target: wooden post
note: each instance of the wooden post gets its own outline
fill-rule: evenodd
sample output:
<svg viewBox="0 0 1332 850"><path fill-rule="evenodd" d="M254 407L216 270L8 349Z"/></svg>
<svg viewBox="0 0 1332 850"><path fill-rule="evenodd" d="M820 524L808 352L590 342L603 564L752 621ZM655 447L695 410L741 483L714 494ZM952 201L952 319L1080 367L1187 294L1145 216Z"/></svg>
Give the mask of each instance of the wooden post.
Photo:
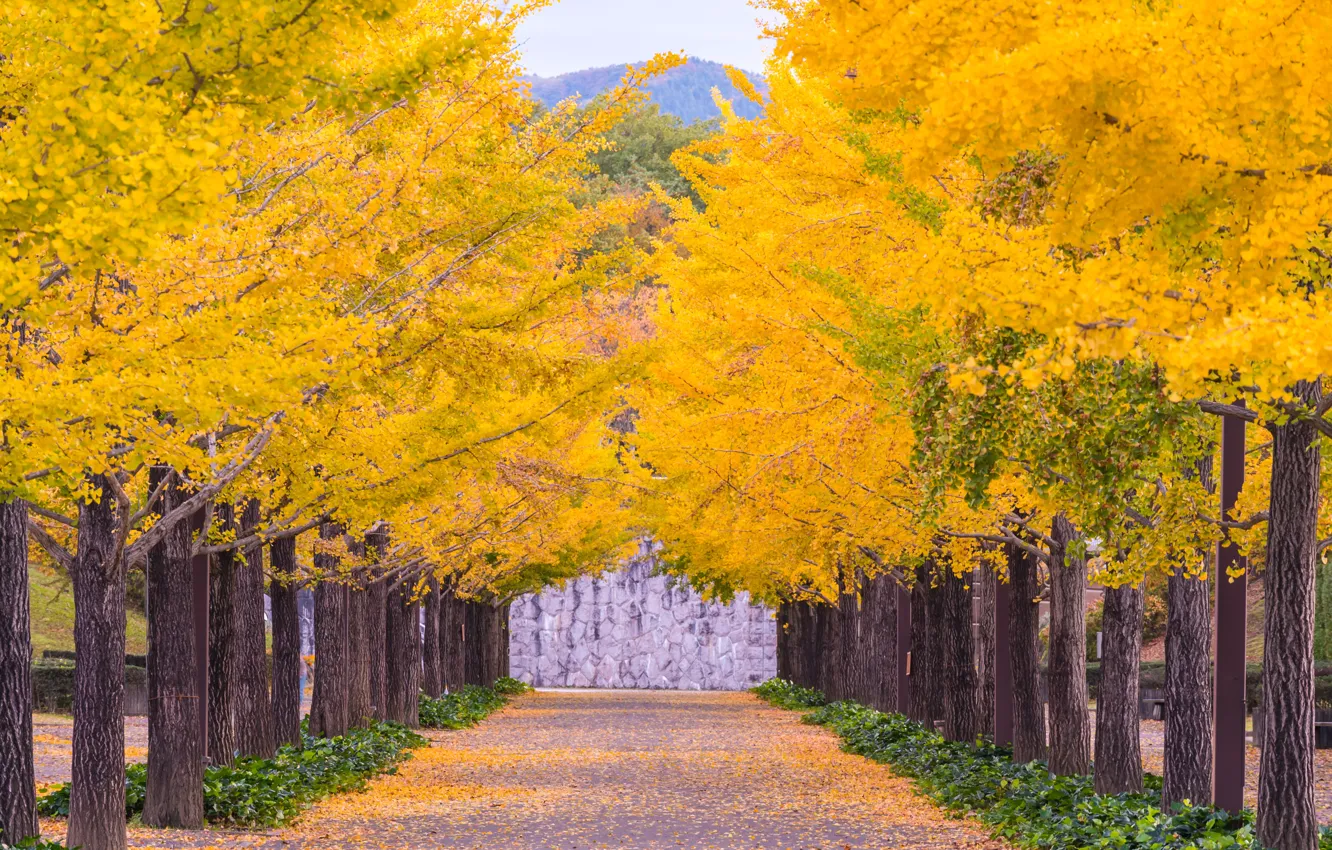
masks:
<svg viewBox="0 0 1332 850"><path fill-rule="evenodd" d="M910 591L904 585L894 582L894 591L896 595L896 623L897 637L896 641L897 651L896 667L897 683L897 699L896 712L905 715L909 712L911 683L909 676L909 654L911 643L912 620Z"/></svg>
<svg viewBox="0 0 1332 850"><path fill-rule="evenodd" d="M994 698L994 741L996 745L1011 745L1013 741L1014 717L1010 627L1010 608L1011 586L1008 581L996 581L994 614L995 619Z"/></svg>
<svg viewBox="0 0 1332 850"><path fill-rule="evenodd" d="M1216 660L1214 673L1213 732L1213 804L1235 814L1242 811L1245 779L1246 659L1246 575L1247 563L1227 532L1217 546L1216 565ZM1234 521L1233 511L1243 484L1245 465L1245 422L1237 417L1223 416L1222 421L1220 491L1222 517ZM1242 571L1238 577L1230 579L1227 570ZM1255 738L1262 733L1255 724Z"/></svg>
<svg viewBox="0 0 1332 850"><path fill-rule="evenodd" d="M191 559L192 577L192 599L195 640L200 746L200 751L205 764L209 763L208 739L209 647L209 559L208 554L194 554ZM205 511L201 508L189 517L192 544L197 545L197 537L204 533Z"/></svg>

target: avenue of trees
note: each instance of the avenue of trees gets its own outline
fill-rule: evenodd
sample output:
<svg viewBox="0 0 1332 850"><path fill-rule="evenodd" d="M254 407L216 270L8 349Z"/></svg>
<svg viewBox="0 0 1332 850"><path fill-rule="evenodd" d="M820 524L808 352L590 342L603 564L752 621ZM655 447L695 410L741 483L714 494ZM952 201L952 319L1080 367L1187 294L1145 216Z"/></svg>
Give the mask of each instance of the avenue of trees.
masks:
<svg viewBox="0 0 1332 850"><path fill-rule="evenodd" d="M953 740L1011 736L1015 758L1094 778L1103 794L1142 788L1137 696L1144 579L1168 584L1164 805L1212 801L1214 694L1213 648L1244 634L1232 611L1212 633L1213 609L1257 569L1266 586L1258 840L1273 850L1313 850L1318 838L1313 796L1315 567L1332 541L1320 447L1332 428L1322 377L1332 366L1332 117L1322 93L1332 62L1332 14L1298 0L1042 3L941 0L764 0L780 20L763 95L737 72L731 82L764 112L745 120L724 104L719 133L683 127L641 107L640 83L680 61L662 56L592 103L536 109L521 85L512 28L529 9L474 0L259 0L244 10L182 2L128 8L31 0L0 17L0 211L11 245L0 286L5 353L0 399L0 835L12 841L34 832L26 573L35 551L71 576L77 612L70 846L124 848L122 690L126 572L146 571L152 689L147 824L198 824L201 754L265 753L299 728L295 590L315 590L316 666L311 732L333 736L372 717L413 723L417 695L504 673L504 601L516 593L604 567L642 534L660 541L668 568L721 595L745 589L780 606L784 676L933 724ZM1084 589L1090 580L1106 586L1095 753L1087 695ZM208 564L209 644L194 645L202 563ZM264 679L263 592L273 603L272 677ZM1050 602L1048 672L1039 656L1039 600ZM197 736L200 701L214 714L206 743ZM205 701L194 656L212 660ZM980 633L972 638L972 595L981 597Z"/></svg>

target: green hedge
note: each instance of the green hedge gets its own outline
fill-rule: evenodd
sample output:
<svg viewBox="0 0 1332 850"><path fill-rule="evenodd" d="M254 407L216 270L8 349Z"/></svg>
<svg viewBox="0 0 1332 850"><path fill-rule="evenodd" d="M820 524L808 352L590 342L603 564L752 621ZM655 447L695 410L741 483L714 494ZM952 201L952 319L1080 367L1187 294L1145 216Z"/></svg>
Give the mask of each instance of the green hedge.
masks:
<svg viewBox="0 0 1332 850"><path fill-rule="evenodd" d="M1332 663L1320 662L1315 665L1315 701L1321 707L1332 707ZM1140 666L1139 685L1141 690L1150 689L1163 690L1165 683L1165 662L1142 662ZM1262 687L1262 664L1252 663L1246 666L1246 697L1250 711L1261 703ZM1087 665L1087 677L1090 697L1098 700L1101 675L1101 663L1090 661Z"/></svg>
<svg viewBox="0 0 1332 850"><path fill-rule="evenodd" d="M506 705L510 697L531 690L530 686L515 679L504 677L495 682L491 688L468 685L458 691L439 698L432 698L422 694L419 699L418 712L422 727L430 729L460 729L472 726Z"/></svg>
<svg viewBox="0 0 1332 850"><path fill-rule="evenodd" d="M330 739L313 737L303 732L303 749L283 746L273 759L241 759L233 767L213 766L205 769L204 784L205 818L212 824L274 827L289 821L314 802L334 794L363 788L371 777L396 772L397 764L410 756L411 750L428 744L427 740L400 725L381 723L369 728L351 730L347 735ZM129 819L142 812L146 790L147 768L141 763L126 768L126 814ZM68 817L70 788L67 782L44 795L37 801L40 815Z"/></svg>
<svg viewBox="0 0 1332 850"><path fill-rule="evenodd" d="M805 721L828 727L842 737L845 750L893 765L895 771L914 780L918 789L950 812L971 816L988 826L994 836L1021 848L1116 848L1120 850L1248 850L1256 847L1250 811L1238 816L1206 806L1179 806L1169 815L1159 812L1159 778L1148 776L1148 794L1096 795L1091 777L1051 777L1044 763L1017 764L1012 761L1010 749L983 743L977 746L951 742L900 715L885 714L854 703L840 702L814 709ZM805 700L790 683L775 681L756 688L757 694L778 706Z"/></svg>
<svg viewBox="0 0 1332 850"><path fill-rule="evenodd" d="M61 663L63 659L43 661L33 666L31 670L33 700L34 708L39 711L53 713L68 713L72 711L74 680L74 666L68 663ZM142 667L126 667L126 686L147 686L147 671Z"/></svg>

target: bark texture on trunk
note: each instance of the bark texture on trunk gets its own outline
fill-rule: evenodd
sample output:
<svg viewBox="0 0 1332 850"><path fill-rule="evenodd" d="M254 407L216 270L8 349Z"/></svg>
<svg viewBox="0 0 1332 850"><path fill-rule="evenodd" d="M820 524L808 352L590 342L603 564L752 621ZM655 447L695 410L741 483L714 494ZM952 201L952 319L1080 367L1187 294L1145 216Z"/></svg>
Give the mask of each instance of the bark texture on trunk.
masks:
<svg viewBox="0 0 1332 850"><path fill-rule="evenodd" d="M1273 427L1270 516L1268 524L1262 696L1265 726L1258 788L1257 837L1261 845L1278 850L1313 850L1318 844L1318 828L1314 797L1314 684L1313 633L1315 606L1315 566L1318 556L1317 524L1320 502L1321 456L1318 435L1312 422L1296 421ZM1312 407L1322 398L1318 382L1300 382L1293 392Z"/></svg>
<svg viewBox="0 0 1332 850"><path fill-rule="evenodd" d="M897 634L896 583L890 575L882 574L869 581L867 620L870 640L867 652L870 659L873 690L868 704L878 710L887 712L895 711L897 702L896 647Z"/></svg>
<svg viewBox="0 0 1332 850"><path fill-rule="evenodd" d="M456 596L451 586L445 585L441 587L440 622L438 633L438 649L440 660L442 685L450 692L457 692L466 682L465 647L463 641L463 632L465 624L465 609L463 604Z"/></svg>
<svg viewBox="0 0 1332 850"><path fill-rule="evenodd" d="M192 539L187 522L177 523L148 554L148 677L149 699L147 784L142 821L156 827L200 828L203 824L203 755L198 700L208 696L199 693L193 606L182 601L193 599ZM163 493L161 511L163 515L187 499L176 472L159 464L152 469L149 480L150 491L170 476L171 480Z"/></svg>
<svg viewBox="0 0 1332 850"><path fill-rule="evenodd" d="M480 604L480 622L482 627L481 640L481 684L486 687L492 686L502 673L500 654L502 646L501 621L499 609L495 604L484 602Z"/></svg>
<svg viewBox="0 0 1332 850"><path fill-rule="evenodd" d="M418 725L418 706L420 679L420 646L418 605L410 600L409 591L403 584L388 592L386 623L387 652L386 703L386 719L413 727Z"/></svg>
<svg viewBox="0 0 1332 850"><path fill-rule="evenodd" d="M348 593L348 725L355 727L365 727L371 724L374 718L371 683L371 648L369 619L371 595L365 588L351 586Z"/></svg>
<svg viewBox="0 0 1332 850"><path fill-rule="evenodd" d="M941 701L936 696L937 658L933 657L934 641L931 633L938 623L931 623L931 606L930 598L936 591L929 587L931 578L925 566L917 569L911 592L912 617L911 622L910 677L910 707L908 715L911 719L931 729L936 718L936 706Z"/></svg>
<svg viewBox="0 0 1332 850"><path fill-rule="evenodd" d="M1034 557L1019 547L1007 544L1011 586L1010 611L1014 725L1013 760L1022 763L1045 759L1047 754L1044 706L1041 700L1039 658L1039 585L1038 564Z"/></svg>
<svg viewBox="0 0 1332 850"><path fill-rule="evenodd" d="M237 567L235 555L229 551L213 555L209 576L209 618L208 757L212 764L232 765L237 752L235 683L239 661L236 643ZM236 531L235 512L230 504L220 503L214 506L218 524L225 530Z"/></svg>
<svg viewBox="0 0 1332 850"><path fill-rule="evenodd" d="M1091 726L1086 675L1086 634L1085 599L1087 568L1085 557L1073 553L1080 536L1064 514L1058 514L1053 521L1052 538L1058 545L1053 547L1050 571L1051 599L1050 645L1048 678L1050 738L1049 769L1054 775L1082 775L1090 772Z"/></svg>
<svg viewBox="0 0 1332 850"><path fill-rule="evenodd" d="M942 654L942 688L944 700L944 734L947 741L974 742L977 732L976 703L976 677L974 665L974 643L972 627L972 594L966 578L957 576L948 565L943 565L943 583L940 589L942 620L940 627Z"/></svg>
<svg viewBox="0 0 1332 850"><path fill-rule="evenodd" d="M387 641L386 628L387 604L387 580L379 578L369 584L366 602L366 629L369 659L369 691L372 716L379 721L387 719ZM378 564L388 545L387 533L379 526L365 534L364 539L368 561Z"/></svg>
<svg viewBox="0 0 1332 850"><path fill-rule="evenodd" d="M840 607L831 605L819 605L816 609L819 657L817 663L818 687L830 701L840 700L844 698L841 644L842 631L840 627Z"/></svg>
<svg viewBox="0 0 1332 850"><path fill-rule="evenodd" d="M1097 793L1116 794L1142 791L1143 785L1140 745L1139 699L1139 674L1143 617L1143 593L1138 585L1105 589L1103 602L1101 680L1097 703L1094 774L1094 786Z"/></svg>
<svg viewBox="0 0 1332 850"><path fill-rule="evenodd" d="M242 757L271 758L275 751L268 680L264 596L264 572L262 544L256 542L241 551L242 563L238 563L235 587L235 604L234 721L236 748ZM258 526L260 519L260 506L257 500L249 499L242 510L239 534L241 538L251 535Z"/></svg>
<svg viewBox="0 0 1332 850"><path fill-rule="evenodd" d="M1197 804L1209 804L1211 799L1212 747L1211 733L1210 596L1207 580L1187 577L1181 572L1168 577L1167 606L1164 754L1162 809L1168 812L1174 803L1187 800Z"/></svg>
<svg viewBox="0 0 1332 850"><path fill-rule="evenodd" d="M776 623L777 641L776 662L777 678L792 681L790 661L790 629L791 602L783 600L779 605L776 614Z"/></svg>
<svg viewBox="0 0 1332 850"><path fill-rule="evenodd" d="M872 690L868 631L865 627L862 606L863 578L858 570L847 575L839 602L838 618L840 631L839 638L840 662L843 678L843 698L864 704L868 704Z"/></svg>
<svg viewBox="0 0 1332 850"><path fill-rule="evenodd" d="M125 628L125 576L123 567L116 563L117 517L115 496L104 476L96 475L89 478L95 501L79 503L78 547L72 570L75 611L74 635L76 656L73 704L72 777L67 846L98 850L124 850L126 844L124 734Z"/></svg>
<svg viewBox="0 0 1332 850"><path fill-rule="evenodd" d="M315 588L315 654L314 687L308 728L312 735L330 738L345 735L349 726L348 703L348 588L338 580L338 557L317 550L314 559L315 568L322 578ZM320 541L331 541L341 536L342 528L333 522L320 525Z"/></svg>
<svg viewBox="0 0 1332 850"><path fill-rule="evenodd" d="M272 720L275 743L300 747L302 742L300 729L302 696L300 685L300 627L297 597L297 588L292 579L296 571L296 538L286 538L273 541L270 547L271 564L274 575L270 588L270 601L273 633Z"/></svg>
<svg viewBox="0 0 1332 850"><path fill-rule="evenodd" d="M21 499L0 503L0 843L13 844L38 834L35 797L32 710L30 610L28 569L27 506Z"/></svg>
<svg viewBox="0 0 1332 850"><path fill-rule="evenodd" d="M993 738L995 710L995 663L996 635L995 619L997 582L997 576L987 563L975 570L973 581L976 588L979 604L979 620L977 632L977 674L978 678L977 705L978 728L981 734Z"/></svg>
<svg viewBox="0 0 1332 850"><path fill-rule="evenodd" d="M819 681L817 666L819 653L816 614L816 605L807 601L796 602L793 612L793 622L798 638L792 648L793 655L792 660L794 681L803 687L817 688Z"/></svg>
<svg viewBox="0 0 1332 850"><path fill-rule="evenodd" d="M440 624L441 596L438 582L432 579L429 583L429 591L423 602L424 623L423 668L422 689L426 695L436 699L443 693L443 680L441 666L439 622Z"/></svg>

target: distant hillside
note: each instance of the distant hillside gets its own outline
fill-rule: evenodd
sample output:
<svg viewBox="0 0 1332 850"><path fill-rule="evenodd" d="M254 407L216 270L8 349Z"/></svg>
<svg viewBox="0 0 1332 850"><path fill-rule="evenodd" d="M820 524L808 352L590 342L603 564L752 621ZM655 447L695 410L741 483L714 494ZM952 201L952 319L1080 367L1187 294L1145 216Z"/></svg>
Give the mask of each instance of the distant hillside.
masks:
<svg viewBox="0 0 1332 850"><path fill-rule="evenodd" d="M663 113L674 115L687 123L717 117L720 113L712 99L711 91L715 87L733 104L737 114L751 119L761 114L761 107L751 101L731 84L722 64L690 57L687 63L652 80L646 87ZM616 65L573 72L555 77L528 77L533 97L550 107L572 95L580 95L585 101L618 84L624 73L624 66ZM766 91L766 86L761 76L746 73L759 91Z"/></svg>

